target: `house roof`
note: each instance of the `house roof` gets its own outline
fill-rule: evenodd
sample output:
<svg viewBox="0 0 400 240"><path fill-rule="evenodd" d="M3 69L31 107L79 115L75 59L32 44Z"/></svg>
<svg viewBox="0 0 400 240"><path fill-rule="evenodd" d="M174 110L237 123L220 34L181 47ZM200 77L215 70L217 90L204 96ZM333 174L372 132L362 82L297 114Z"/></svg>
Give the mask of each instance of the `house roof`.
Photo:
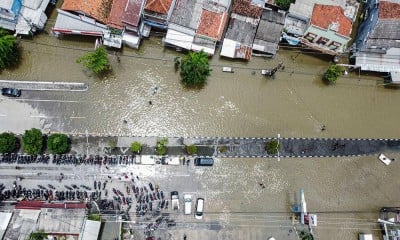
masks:
<svg viewBox="0 0 400 240"><path fill-rule="evenodd" d="M141 12L142 9L141 8L144 0L128 0L128 2L125 8L125 13L122 20L124 23L135 26L138 26L139 24Z"/></svg>
<svg viewBox="0 0 400 240"><path fill-rule="evenodd" d="M311 19L311 24L318 27L328 30L331 29L335 31L341 35L349 37L352 29L352 24L351 20L344 15L344 10L339 6L325 5L315 4L314 7Z"/></svg>
<svg viewBox="0 0 400 240"><path fill-rule="evenodd" d="M21 201L16 204L15 209L31 209L38 210L42 208L53 208L72 209L86 209L86 204L82 203L48 203L41 201Z"/></svg>
<svg viewBox="0 0 400 240"><path fill-rule="evenodd" d="M254 18L258 18L262 15L263 9L263 8L251 4L250 0L235 0L233 6L233 12L241 15Z"/></svg>
<svg viewBox="0 0 400 240"><path fill-rule="evenodd" d="M88 15L101 22L106 23L110 12L112 3L114 1L110 0L64 0L64 2L61 8L61 10L82 12Z"/></svg>
<svg viewBox="0 0 400 240"><path fill-rule="evenodd" d="M125 11L125 7L127 4L128 0L114 0L112 4L112 6L108 20L107 24L111 27L122 29L123 27L122 19Z"/></svg>
<svg viewBox="0 0 400 240"><path fill-rule="evenodd" d="M165 14L167 14L168 13L170 8L173 1L174 0L150 0L146 2L145 9L151 11L158 13Z"/></svg>
<svg viewBox="0 0 400 240"><path fill-rule="evenodd" d="M203 9L202 12L199 25L196 33L202 35L203 35L219 40L221 40L223 31L227 21L227 14L226 12L222 13L218 13L210 11Z"/></svg>
<svg viewBox="0 0 400 240"><path fill-rule="evenodd" d="M387 1L380 1L379 4L379 13L378 17L381 19L400 19L400 3L391 2Z"/></svg>

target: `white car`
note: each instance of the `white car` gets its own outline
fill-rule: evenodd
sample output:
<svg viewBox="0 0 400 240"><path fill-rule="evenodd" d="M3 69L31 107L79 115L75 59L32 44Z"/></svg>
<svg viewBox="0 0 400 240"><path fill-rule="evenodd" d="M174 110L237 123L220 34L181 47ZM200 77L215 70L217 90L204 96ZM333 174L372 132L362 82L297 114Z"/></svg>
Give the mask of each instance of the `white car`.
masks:
<svg viewBox="0 0 400 240"><path fill-rule="evenodd" d="M192 202L192 195L188 194L184 194L184 210L186 215L191 214Z"/></svg>
<svg viewBox="0 0 400 240"><path fill-rule="evenodd" d="M196 207L195 218L200 220L201 219L203 218L204 203L204 199L202 198L197 198L196 205Z"/></svg>

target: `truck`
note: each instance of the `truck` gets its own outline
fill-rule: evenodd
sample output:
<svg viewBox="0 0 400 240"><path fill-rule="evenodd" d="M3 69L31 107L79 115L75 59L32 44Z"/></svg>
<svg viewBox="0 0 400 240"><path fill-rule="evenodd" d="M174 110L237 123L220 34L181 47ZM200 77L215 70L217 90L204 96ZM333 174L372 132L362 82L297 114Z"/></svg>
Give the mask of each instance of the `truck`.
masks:
<svg viewBox="0 0 400 240"><path fill-rule="evenodd" d="M171 206L173 210L179 210L179 195L178 191L172 191L171 194Z"/></svg>

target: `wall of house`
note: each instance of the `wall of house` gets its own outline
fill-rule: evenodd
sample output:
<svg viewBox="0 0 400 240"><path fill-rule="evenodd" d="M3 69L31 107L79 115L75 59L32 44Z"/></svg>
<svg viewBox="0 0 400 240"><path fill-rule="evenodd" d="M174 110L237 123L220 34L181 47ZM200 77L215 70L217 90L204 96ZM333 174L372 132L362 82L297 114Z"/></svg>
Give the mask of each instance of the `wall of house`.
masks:
<svg viewBox="0 0 400 240"><path fill-rule="evenodd" d="M313 44L323 48L330 49L337 52L343 52L346 48L350 38L339 35L334 31L330 30L324 30L320 28L318 28L312 25L310 25L306 30L303 36L304 38L309 40L310 41L307 36L310 33L316 35L313 41L312 42ZM322 37L327 38L329 41L325 44L317 44L318 40ZM340 47L336 49L332 49L333 47L332 42L340 43Z"/></svg>

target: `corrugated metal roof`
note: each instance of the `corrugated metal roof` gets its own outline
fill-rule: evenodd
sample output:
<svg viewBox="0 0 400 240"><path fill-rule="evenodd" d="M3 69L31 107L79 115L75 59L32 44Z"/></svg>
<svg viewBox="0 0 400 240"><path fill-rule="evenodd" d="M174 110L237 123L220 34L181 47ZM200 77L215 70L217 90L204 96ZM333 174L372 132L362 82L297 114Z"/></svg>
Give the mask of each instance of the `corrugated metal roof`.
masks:
<svg viewBox="0 0 400 240"><path fill-rule="evenodd" d="M103 32L109 29L107 26L99 23L95 23L94 19L85 18L80 17L60 9L57 9L58 14L54 29L64 29L81 31L96 32L102 33Z"/></svg>
<svg viewBox="0 0 400 240"><path fill-rule="evenodd" d="M80 236L82 237L79 239L84 240L97 240L98 238L99 233L101 225L101 222L98 221L86 220L83 229L82 233Z"/></svg>
<svg viewBox="0 0 400 240"><path fill-rule="evenodd" d="M140 18L140 17L142 13L142 5L143 5L145 0L129 0L126 6L122 21L127 24L137 27L139 26Z"/></svg>
<svg viewBox="0 0 400 240"><path fill-rule="evenodd" d="M0 212L0 239L3 239L4 234L11 219L12 215L12 213Z"/></svg>
<svg viewBox="0 0 400 240"><path fill-rule="evenodd" d="M184 49L191 50L192 43L194 38L194 35L190 35L180 32L170 29L168 29L165 39L165 43L175 46L180 47Z"/></svg>
<svg viewBox="0 0 400 240"><path fill-rule="evenodd" d="M400 48L392 48L387 51L386 54L372 53L359 51L356 55L356 61L355 65L360 66L363 71L385 72L400 71Z"/></svg>

